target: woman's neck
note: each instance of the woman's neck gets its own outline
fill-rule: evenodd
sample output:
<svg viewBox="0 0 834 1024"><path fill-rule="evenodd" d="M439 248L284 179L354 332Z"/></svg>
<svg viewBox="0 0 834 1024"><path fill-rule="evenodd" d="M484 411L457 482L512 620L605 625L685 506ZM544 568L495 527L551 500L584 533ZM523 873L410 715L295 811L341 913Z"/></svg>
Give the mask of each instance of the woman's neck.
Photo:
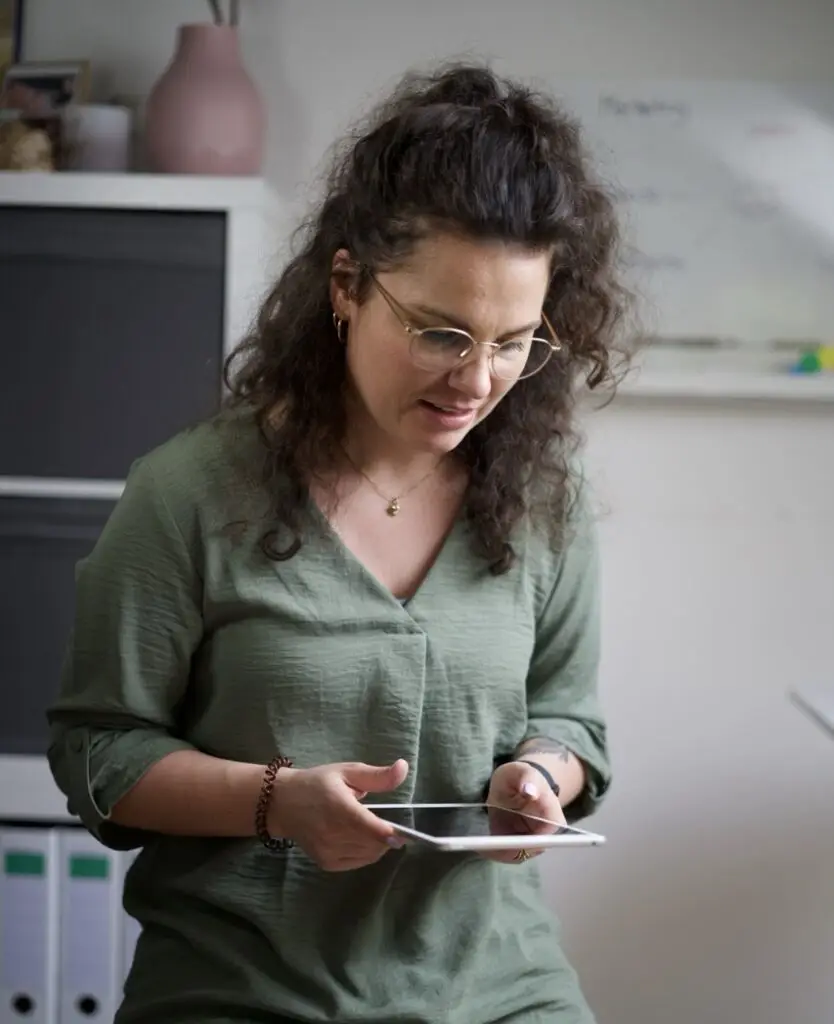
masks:
<svg viewBox="0 0 834 1024"><path fill-rule="evenodd" d="M431 452L414 451L396 443L374 431L350 429L344 440L343 447L347 459L353 469L371 478L376 485L393 494L422 477L437 470L443 463L449 461L448 455Z"/></svg>
<svg viewBox="0 0 834 1024"><path fill-rule="evenodd" d="M346 435L343 439L343 448L348 461L354 469L368 476L379 486L393 493L417 479L437 469L443 462L448 461L448 455L436 452L415 450L384 433L362 408L348 408Z"/></svg>

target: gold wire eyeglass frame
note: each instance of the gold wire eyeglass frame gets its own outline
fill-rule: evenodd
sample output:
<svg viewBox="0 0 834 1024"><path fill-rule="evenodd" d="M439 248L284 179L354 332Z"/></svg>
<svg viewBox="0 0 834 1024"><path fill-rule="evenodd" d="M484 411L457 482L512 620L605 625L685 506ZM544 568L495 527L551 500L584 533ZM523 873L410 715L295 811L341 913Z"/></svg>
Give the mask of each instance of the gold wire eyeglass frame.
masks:
<svg viewBox="0 0 834 1024"><path fill-rule="evenodd" d="M489 349L489 370L494 379L514 381L529 378L542 370L555 352L561 349L562 345L551 323L542 310L541 317L550 334L551 339L535 336L530 340L530 353L537 347L542 351L541 362L530 371L505 375L496 371L495 358L502 350L509 352L517 342L478 342L467 332L458 328L446 326L438 326L419 328L410 323L404 310L399 303L380 283L372 274L371 280L409 337L411 358L415 365L423 369L449 372L464 364L479 345ZM428 335L440 333L460 338L463 346L456 359L447 366L432 362L421 356L417 350L421 340Z"/></svg>

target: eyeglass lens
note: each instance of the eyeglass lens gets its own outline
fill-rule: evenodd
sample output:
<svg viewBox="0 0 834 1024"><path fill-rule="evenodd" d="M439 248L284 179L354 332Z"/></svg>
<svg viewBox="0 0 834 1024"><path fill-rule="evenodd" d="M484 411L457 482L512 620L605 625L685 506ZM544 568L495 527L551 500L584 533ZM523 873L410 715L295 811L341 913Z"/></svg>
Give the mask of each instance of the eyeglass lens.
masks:
<svg viewBox="0 0 834 1024"><path fill-rule="evenodd" d="M452 369L471 352L475 345L473 339L463 332L450 329L429 329L415 332L412 337L412 356L425 369L441 371ZM535 373L543 367L550 357L552 350L551 344L542 338L534 337L504 342L491 348L491 368L494 375L501 379L514 380Z"/></svg>

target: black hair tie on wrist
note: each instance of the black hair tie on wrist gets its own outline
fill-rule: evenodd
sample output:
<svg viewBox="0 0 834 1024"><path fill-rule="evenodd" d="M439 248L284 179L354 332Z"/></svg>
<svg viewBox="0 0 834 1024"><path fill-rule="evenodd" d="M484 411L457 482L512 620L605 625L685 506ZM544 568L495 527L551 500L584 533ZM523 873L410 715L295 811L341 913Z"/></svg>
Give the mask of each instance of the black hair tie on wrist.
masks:
<svg viewBox="0 0 834 1024"><path fill-rule="evenodd" d="M559 798L560 792L560 787L549 771L543 765L536 761L524 758L519 758L517 763L523 763L528 764L533 767L544 777L555 796Z"/></svg>
<svg viewBox="0 0 834 1024"><path fill-rule="evenodd" d="M551 790L558 799L560 792L560 787L549 771L542 765L538 762L524 758L515 759L502 761L496 768L508 763L522 763L530 765L540 772L547 782ZM485 783L482 792L482 802L487 804L491 781L491 776Z"/></svg>

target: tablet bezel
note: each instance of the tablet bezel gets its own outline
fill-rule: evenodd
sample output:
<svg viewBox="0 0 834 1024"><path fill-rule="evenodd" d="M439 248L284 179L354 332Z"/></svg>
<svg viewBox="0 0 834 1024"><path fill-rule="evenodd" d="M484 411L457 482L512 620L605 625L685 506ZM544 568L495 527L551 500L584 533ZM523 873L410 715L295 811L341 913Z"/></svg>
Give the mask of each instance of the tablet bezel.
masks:
<svg viewBox="0 0 834 1024"><path fill-rule="evenodd" d="M446 852L489 852L526 850L537 851L563 847L583 847L603 845L606 841L605 836L569 825L574 834L526 834L493 836L435 836L383 818L400 835L409 840ZM481 803L376 803L366 805L369 810L398 810L402 811L435 810L478 809L486 813L490 809L507 810L496 805ZM534 820L547 821L536 816L516 811Z"/></svg>

